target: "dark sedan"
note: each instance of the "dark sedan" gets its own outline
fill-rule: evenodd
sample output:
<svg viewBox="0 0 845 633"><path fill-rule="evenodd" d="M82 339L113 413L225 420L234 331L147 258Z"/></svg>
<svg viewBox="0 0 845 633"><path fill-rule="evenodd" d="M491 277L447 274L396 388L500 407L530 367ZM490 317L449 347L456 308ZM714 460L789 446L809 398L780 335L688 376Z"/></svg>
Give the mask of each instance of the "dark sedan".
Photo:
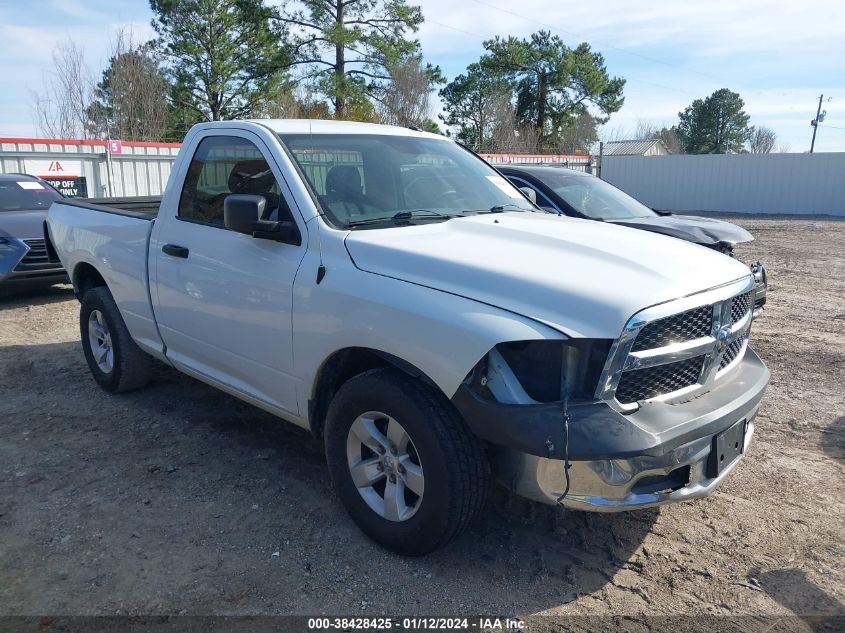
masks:
<svg viewBox="0 0 845 633"><path fill-rule="evenodd" d="M619 189L592 175L560 167L544 166L497 166L498 170L519 188L532 190L536 195L538 205L548 210L569 216L602 221L668 235L714 249L732 257L735 244L753 241L753 236L746 230L734 224L713 218L657 212L647 207ZM755 308L759 310L765 302L767 290L766 274L762 263L758 262L750 267L757 282Z"/></svg>
<svg viewBox="0 0 845 633"><path fill-rule="evenodd" d="M0 174L0 289L4 290L26 286L50 285L67 282L67 276L61 265L50 261L43 234L43 224L52 201L62 199L62 195L46 182L33 176L20 174Z"/></svg>

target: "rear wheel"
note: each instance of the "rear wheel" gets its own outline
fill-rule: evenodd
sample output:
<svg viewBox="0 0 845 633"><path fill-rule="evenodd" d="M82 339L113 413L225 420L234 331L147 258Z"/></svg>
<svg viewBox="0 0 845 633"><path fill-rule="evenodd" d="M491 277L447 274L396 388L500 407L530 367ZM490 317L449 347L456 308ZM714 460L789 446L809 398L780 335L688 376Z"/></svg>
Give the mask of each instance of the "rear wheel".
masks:
<svg viewBox="0 0 845 633"><path fill-rule="evenodd" d="M358 525L368 536L388 549L407 555L422 555L445 545L467 525L483 504L488 489L489 471L483 449L445 397L434 389L395 369L387 368L367 372L351 379L340 388L329 407L325 431L326 455L333 484L347 510Z"/></svg>
<svg viewBox="0 0 845 633"><path fill-rule="evenodd" d="M84 353L90 370L96 381L105 389L113 393L123 392L142 387L148 382L150 374L150 357L139 348L133 340L108 289L104 287L95 287L86 291L82 299L80 313L80 330Z"/></svg>

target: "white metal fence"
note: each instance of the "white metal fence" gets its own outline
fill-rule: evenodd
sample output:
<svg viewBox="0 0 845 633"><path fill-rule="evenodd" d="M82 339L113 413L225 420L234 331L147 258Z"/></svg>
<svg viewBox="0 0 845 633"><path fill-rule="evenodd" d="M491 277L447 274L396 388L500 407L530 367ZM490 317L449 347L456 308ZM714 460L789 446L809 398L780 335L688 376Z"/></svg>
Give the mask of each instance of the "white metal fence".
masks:
<svg viewBox="0 0 845 633"><path fill-rule="evenodd" d="M603 156L600 176L654 209L682 212L726 212L792 214L827 214L845 217L845 153L816 153L812 154L625 156ZM164 190L179 148L178 143L122 143L118 151L107 152L106 141L21 138L0 138L0 173L20 172L60 179L62 174L84 180L87 197L160 195ZM591 158L586 156L488 154L483 157L494 165L513 164L557 164L592 172Z"/></svg>
<svg viewBox="0 0 845 633"><path fill-rule="evenodd" d="M114 146L109 152L105 141L96 140L45 139L33 138L0 138L0 173L25 173L46 178L61 190L72 195L75 188L88 197L160 195L164 190L180 144L165 143L124 142Z"/></svg>
<svg viewBox="0 0 845 633"><path fill-rule="evenodd" d="M726 212L784 214L824 214L845 216L845 153L815 153L806 154L679 155L642 157L636 156L604 156L601 167L601 177L651 207L662 211L691 212Z"/></svg>
<svg viewBox="0 0 845 633"><path fill-rule="evenodd" d="M499 153L495 154L478 154L489 163L495 166L502 165L556 165L589 173L593 173L594 163L594 157L583 155L528 154L506 153Z"/></svg>

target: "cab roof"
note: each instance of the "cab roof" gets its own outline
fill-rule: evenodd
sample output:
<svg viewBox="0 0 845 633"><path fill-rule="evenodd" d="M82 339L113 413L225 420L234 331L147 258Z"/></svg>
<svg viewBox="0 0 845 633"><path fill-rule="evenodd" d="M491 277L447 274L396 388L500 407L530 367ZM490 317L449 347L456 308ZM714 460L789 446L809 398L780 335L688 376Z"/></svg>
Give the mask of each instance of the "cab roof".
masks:
<svg viewBox="0 0 845 633"><path fill-rule="evenodd" d="M561 166L547 165L521 164L505 164L501 165L493 165L502 172L521 172L539 177L543 175L587 176L591 175L582 171Z"/></svg>
<svg viewBox="0 0 845 633"><path fill-rule="evenodd" d="M248 122L259 124L269 128L278 134L362 134L412 136L447 140L444 136L405 127L360 122L313 119L252 119Z"/></svg>

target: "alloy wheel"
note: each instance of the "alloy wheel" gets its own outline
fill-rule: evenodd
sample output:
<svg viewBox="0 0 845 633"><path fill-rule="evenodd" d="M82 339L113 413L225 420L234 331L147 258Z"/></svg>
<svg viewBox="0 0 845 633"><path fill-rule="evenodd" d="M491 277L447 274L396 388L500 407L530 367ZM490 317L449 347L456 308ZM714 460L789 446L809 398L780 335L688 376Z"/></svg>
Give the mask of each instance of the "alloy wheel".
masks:
<svg viewBox="0 0 845 633"><path fill-rule="evenodd" d="M371 411L358 416L349 429L347 440L347 457L350 474L359 493L370 508L380 516L391 521L401 522L410 519L420 507L424 491L424 477L422 465L413 442L407 432L398 421L381 412Z"/></svg>

